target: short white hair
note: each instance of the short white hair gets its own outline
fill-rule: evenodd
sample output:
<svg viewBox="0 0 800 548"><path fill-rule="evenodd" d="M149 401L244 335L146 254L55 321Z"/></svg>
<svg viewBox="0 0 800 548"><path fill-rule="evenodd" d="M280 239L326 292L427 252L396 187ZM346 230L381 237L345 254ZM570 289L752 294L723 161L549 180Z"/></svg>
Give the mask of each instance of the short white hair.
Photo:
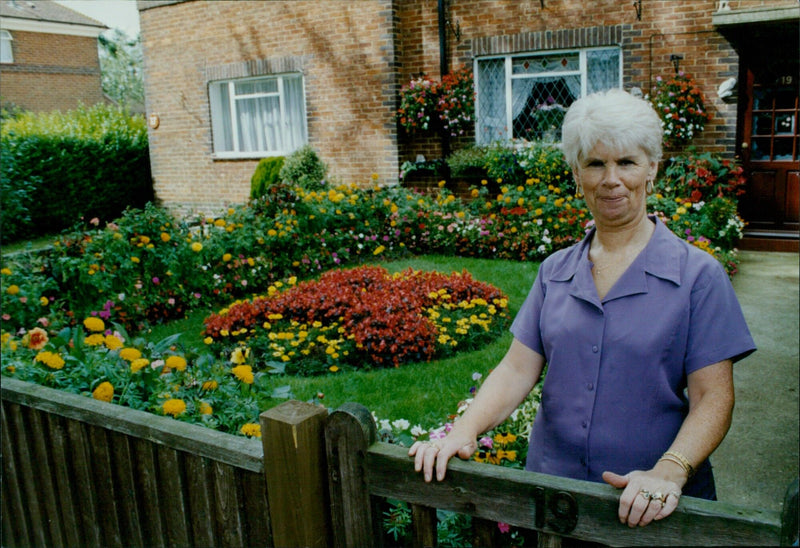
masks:
<svg viewBox="0 0 800 548"><path fill-rule="evenodd" d="M568 108L562 127L562 150L566 160L574 171L578 168L580 161L600 142L619 152L637 147L643 150L651 162L659 163L662 156L662 143L663 133L660 118L648 101L633 95L621 89L612 89L591 94L577 100Z"/></svg>

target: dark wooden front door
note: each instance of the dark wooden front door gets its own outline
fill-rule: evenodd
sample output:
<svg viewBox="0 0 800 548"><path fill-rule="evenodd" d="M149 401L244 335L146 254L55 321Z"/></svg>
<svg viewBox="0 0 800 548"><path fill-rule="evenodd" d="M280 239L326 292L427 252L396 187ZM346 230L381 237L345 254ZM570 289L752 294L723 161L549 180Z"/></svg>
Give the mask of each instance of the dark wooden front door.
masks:
<svg viewBox="0 0 800 548"><path fill-rule="evenodd" d="M782 58L778 55L767 59L752 59L745 69L747 106L744 115L742 157L748 178L746 193L740 203L740 213L747 222L749 231L773 233L797 232L800 227L800 170L798 134L798 101L800 77L797 58Z"/></svg>

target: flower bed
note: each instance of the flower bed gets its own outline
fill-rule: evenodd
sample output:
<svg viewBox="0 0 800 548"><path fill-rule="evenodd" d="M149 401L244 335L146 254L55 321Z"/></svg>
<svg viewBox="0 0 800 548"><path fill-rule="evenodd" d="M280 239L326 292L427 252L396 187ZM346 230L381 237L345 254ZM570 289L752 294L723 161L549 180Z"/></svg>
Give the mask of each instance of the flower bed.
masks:
<svg viewBox="0 0 800 548"><path fill-rule="evenodd" d="M232 361L243 363L251 355L257 365L289 373L311 374L374 366L395 366L412 361L427 361L459 350L476 348L497 336L508 325L507 298L497 289L487 284L473 280L468 272L448 276L435 272L407 271L394 275L379 267L362 267L355 269L329 271L316 280L299 283L290 280L288 289L280 291L282 284L270 285L267 295L237 302L205 320L206 342L219 352L237 356Z"/></svg>

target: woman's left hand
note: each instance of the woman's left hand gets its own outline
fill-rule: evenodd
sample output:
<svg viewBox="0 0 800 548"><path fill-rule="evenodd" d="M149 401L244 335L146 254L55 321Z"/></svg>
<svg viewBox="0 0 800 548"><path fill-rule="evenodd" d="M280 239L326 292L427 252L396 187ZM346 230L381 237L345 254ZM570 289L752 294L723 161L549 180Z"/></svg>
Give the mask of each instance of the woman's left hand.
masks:
<svg viewBox="0 0 800 548"><path fill-rule="evenodd" d="M668 516L677 508L681 493L681 487L673 481L666 480L651 470L649 471L634 471L624 475L620 475L610 472L604 472L602 476L604 481L615 487L624 489L620 497L619 510L619 520L630 527L641 526L646 526L654 520L659 520Z"/></svg>

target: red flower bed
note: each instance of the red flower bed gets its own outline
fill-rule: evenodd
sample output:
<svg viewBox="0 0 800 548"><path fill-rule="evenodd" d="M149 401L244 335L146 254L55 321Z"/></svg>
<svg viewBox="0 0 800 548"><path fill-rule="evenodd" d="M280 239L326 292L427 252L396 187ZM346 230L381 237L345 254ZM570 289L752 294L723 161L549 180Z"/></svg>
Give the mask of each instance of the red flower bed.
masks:
<svg viewBox="0 0 800 548"><path fill-rule="evenodd" d="M443 301L453 304L478 302L492 308L505 308L505 297L500 290L488 284L474 280L467 271L446 275L436 272L423 272L410 269L392 276L382 267L366 266L348 270L334 270L323 274L319 280L303 282L285 291L237 303L205 320L205 334L216 342L243 342L259 336L259 329L270 330L276 322L298 325L337 325L342 337L353 341L358 352L372 364L384 366L431 359L437 351L437 344L443 331L426 311L443 306Z"/></svg>

